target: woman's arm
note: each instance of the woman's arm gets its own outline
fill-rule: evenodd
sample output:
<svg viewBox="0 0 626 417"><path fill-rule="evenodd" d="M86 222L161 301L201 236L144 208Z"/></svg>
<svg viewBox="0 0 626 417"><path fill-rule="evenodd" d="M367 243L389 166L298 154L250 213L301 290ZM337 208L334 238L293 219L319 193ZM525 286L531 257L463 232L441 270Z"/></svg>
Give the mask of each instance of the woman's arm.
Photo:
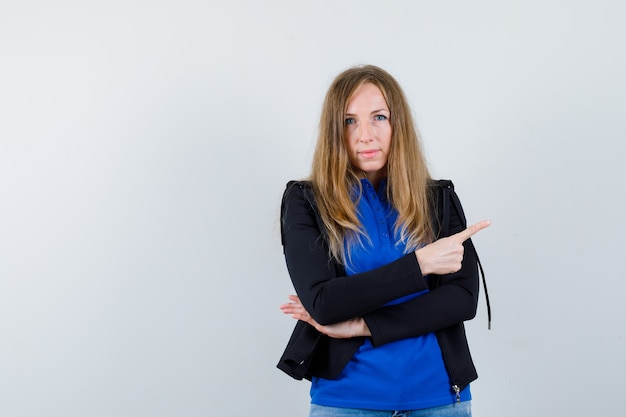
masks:
<svg viewBox="0 0 626 417"><path fill-rule="evenodd" d="M367 314L363 317L372 336L372 342L374 346L380 345L405 338L417 336L440 330L473 318L476 313L478 298L479 284L477 266L474 255L466 245L467 250L462 269L457 273L440 277L441 283L437 288L416 298L401 304L384 307Z"/></svg>
<svg viewBox="0 0 626 417"><path fill-rule="evenodd" d="M432 270L440 273L453 272L440 276L431 276L429 280L439 280L438 286L430 292L402 304L379 308L358 318L347 320L331 325L320 325L306 310L297 296L290 296L290 303L281 306L281 310L286 314L291 314L293 318L307 322L322 333L334 338L345 338L361 336L372 336L374 346L405 338L416 336L439 330L472 318L475 314L478 296L478 274L475 254L467 239L490 224L487 220L465 229L464 216L453 209L450 221L450 232L455 234L439 240L417 251L416 255L420 263L428 264L421 270ZM462 248L459 256L457 245Z"/></svg>
<svg viewBox="0 0 626 417"><path fill-rule="evenodd" d="M416 256L412 252L389 264L371 271L350 276L339 276L336 263L330 259L329 250L321 231L323 226L312 204L312 190L302 183L289 184L284 194L281 212L281 222L284 251L287 267L295 289L303 305L317 323L324 325L333 324L363 316L374 311L393 299L426 289L427 285L419 266Z"/></svg>
<svg viewBox="0 0 626 417"><path fill-rule="evenodd" d="M431 297L428 293L417 299L392 307L384 307L367 315L367 321L362 317L352 319L329 325L321 325L314 320L306 310L296 295L289 296L290 303L281 305L281 310L295 319L308 323L321 333L333 338L339 339L366 336L373 336L369 326L374 326L374 333L373 342L375 346L401 339L416 336L435 331L474 317L476 307L472 300L462 292L458 303L454 304L455 308L450 308L444 304L439 304L436 297ZM435 307L443 305L443 309L433 314L439 319L430 321L416 321L411 317L418 311L427 312L432 310L430 304L434 303ZM451 299L456 298L454 288L443 287L435 296ZM409 325L405 324L406 319L411 319ZM429 301L429 297L434 299Z"/></svg>
<svg viewBox="0 0 626 417"><path fill-rule="evenodd" d="M469 239L463 242L464 251L459 270L453 273L438 275L429 275L428 280L437 285L431 285L431 291L404 303L391 306L383 307L367 314L363 317L372 335L372 342L375 346L401 339L417 336L440 330L473 318L476 313L479 289L479 279L476 255ZM455 209L450 210L450 221L449 234L459 236L468 231L470 236L490 224L486 220L466 229L465 218L459 202L459 211ZM457 195L451 197L458 200Z"/></svg>

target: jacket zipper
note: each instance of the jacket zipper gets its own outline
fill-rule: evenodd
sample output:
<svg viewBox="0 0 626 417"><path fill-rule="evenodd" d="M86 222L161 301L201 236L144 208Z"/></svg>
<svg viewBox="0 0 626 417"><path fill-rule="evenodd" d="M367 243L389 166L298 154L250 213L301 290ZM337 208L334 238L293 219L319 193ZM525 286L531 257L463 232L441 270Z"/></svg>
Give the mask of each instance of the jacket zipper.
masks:
<svg viewBox="0 0 626 417"><path fill-rule="evenodd" d="M457 386L459 385L453 385L452 388L455 393L456 403L457 401L457 403L461 401L460 392L460 388Z"/></svg>

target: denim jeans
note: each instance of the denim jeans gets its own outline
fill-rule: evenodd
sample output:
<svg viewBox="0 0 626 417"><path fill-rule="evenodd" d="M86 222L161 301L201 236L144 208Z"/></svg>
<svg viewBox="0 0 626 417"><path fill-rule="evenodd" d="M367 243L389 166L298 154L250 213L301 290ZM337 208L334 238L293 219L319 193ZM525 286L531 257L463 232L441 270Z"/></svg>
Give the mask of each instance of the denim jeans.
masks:
<svg viewBox="0 0 626 417"><path fill-rule="evenodd" d="M470 401L464 401L455 404L418 410L396 411L386 411L359 409L339 408L322 406L311 404L309 417L471 417L471 406Z"/></svg>

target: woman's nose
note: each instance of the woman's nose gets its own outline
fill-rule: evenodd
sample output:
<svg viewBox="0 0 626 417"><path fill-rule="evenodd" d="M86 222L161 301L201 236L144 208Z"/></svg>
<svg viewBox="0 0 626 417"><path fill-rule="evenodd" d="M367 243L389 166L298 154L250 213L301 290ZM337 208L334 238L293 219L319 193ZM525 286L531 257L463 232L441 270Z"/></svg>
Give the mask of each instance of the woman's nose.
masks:
<svg viewBox="0 0 626 417"><path fill-rule="evenodd" d="M373 138L373 131L372 126L368 123L361 123L359 127L359 138L358 136L359 141L364 142L368 142L372 140Z"/></svg>

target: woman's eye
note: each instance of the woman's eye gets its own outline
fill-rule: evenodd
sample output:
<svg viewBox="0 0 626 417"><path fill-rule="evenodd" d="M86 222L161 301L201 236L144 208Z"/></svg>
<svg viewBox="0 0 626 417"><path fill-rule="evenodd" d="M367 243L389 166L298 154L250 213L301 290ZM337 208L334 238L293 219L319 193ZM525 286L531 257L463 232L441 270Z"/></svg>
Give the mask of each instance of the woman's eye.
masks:
<svg viewBox="0 0 626 417"><path fill-rule="evenodd" d="M345 119L344 124L347 125L351 125L355 123L356 122L354 118L350 117L349 117Z"/></svg>
<svg viewBox="0 0 626 417"><path fill-rule="evenodd" d="M377 121L384 121L388 119L387 116L383 115L377 115L373 118Z"/></svg>

